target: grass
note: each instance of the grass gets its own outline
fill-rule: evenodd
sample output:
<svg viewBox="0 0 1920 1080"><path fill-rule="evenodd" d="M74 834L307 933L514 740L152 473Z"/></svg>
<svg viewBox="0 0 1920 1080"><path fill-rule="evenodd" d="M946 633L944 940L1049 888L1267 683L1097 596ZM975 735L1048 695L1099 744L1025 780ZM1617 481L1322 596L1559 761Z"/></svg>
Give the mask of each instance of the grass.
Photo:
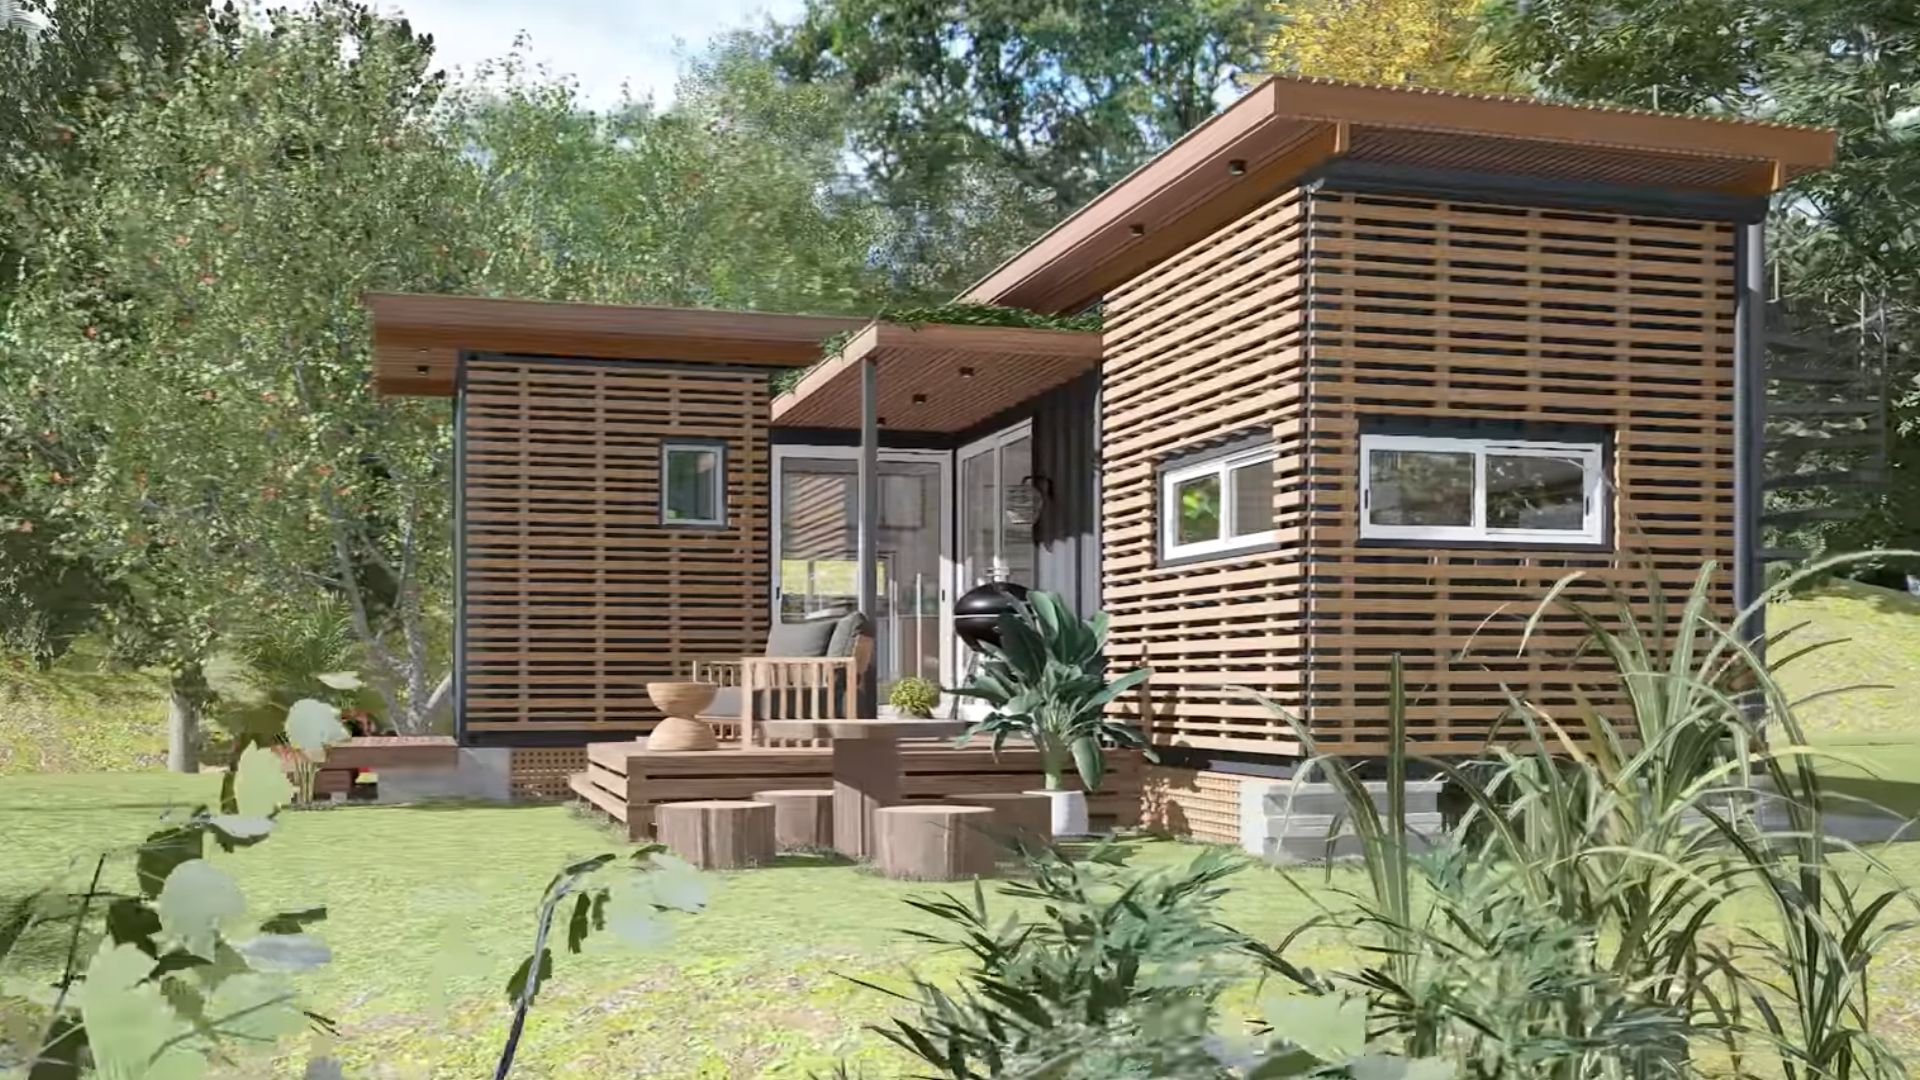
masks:
<svg viewBox="0 0 1920 1080"><path fill-rule="evenodd" d="M626 847L617 835L565 807L448 807L356 807L289 813L266 845L226 857L257 915L324 902L331 912L321 931L336 952L334 962L303 982L311 1006L341 1022L342 1038L330 1047L315 1037L285 1046L273 1067L245 1062L229 1076L297 1076L310 1054L334 1053L349 1076L400 1080L487 1075L509 1012L500 989L530 942L534 905L550 874L570 858ZM709 911L680 919L670 943L641 952L609 942L557 960L555 976L534 1011L516 1075L525 1077L796 1078L821 1074L842 1060L874 1078L906 1075L907 1062L864 1026L888 1019L891 1002L842 976L901 986L906 965L940 978L958 972L958 960L903 940L901 928L925 924L902 898L937 887L887 881L846 865L797 856L774 868L721 876ZM0 864L0 901L57 878L69 882L91 869L93 852L138 841L166 808L212 797L215 778L156 775L10 777L0 788L0 834L8 837L8 858ZM1220 913L1226 923L1271 942L1360 880L1357 872L1252 868L1237 876ZM1883 1021L1914 1052L1920 1047L1920 944L1908 939L1881 954ZM0 994L46 983L57 970L64 939L40 933L0 980ZM1193 844L1147 840L1135 849L1141 866L1179 865L1199 851ZM1920 884L1920 845L1903 845L1886 856L1901 880ZM1324 969L1346 953L1341 942L1326 939L1297 957ZM1251 985L1229 1002L1228 1015L1256 1013Z"/></svg>
<svg viewBox="0 0 1920 1080"><path fill-rule="evenodd" d="M311 1040L289 1047L272 1072L296 1076L310 1053L334 1053L354 1078L424 1078L487 1075L509 1013L500 988L529 945L534 905L549 876L569 858L626 847L619 836L564 807L467 807L454 809L357 807L285 814L280 832L262 847L229 857L256 913L326 903L332 914L322 928L336 961L305 982L311 1005L342 1023L342 1039L332 1047ZM844 865L793 858L777 868L722 877L711 911L680 920L672 942L644 953L605 943L581 957L563 956L532 1017L517 1076L558 1078L633 1075L670 1078L805 1077L844 1061L872 1078L904 1075L906 1063L863 1026L886 1020L892 1003L843 979L845 975L899 986L906 964L937 977L957 972L959 961L904 941L900 930L921 920L902 898L932 888L889 882ZM155 683L103 679L87 692L41 690L31 713L0 688L0 837L0 901L91 865L92 852L139 841L167 807L212 799L215 779L157 774L21 775L39 769L129 769L151 764L163 743L164 699ZM1871 680L1895 685L1814 703L1806 710L1819 742L1863 761L1827 769L1846 792L1920 814L1920 600L1844 582L1781 605L1770 617L1775 628L1806 620L1805 640L1854 638L1787 668L1782 679L1796 695ZM1273 942L1335 895L1323 873L1255 867L1237 876L1221 916L1242 930ZM1920 944L1906 939L1879 956L1881 1023L1913 1054L1920 1054ZM60 941L43 934L27 942L23 962L0 974L0 996L46 982L59 965ZM1137 862L1150 867L1184 862L1196 848L1158 840L1138 845ZM1901 880L1920 885L1920 845L1901 845L1884 856ZM1325 940L1304 957L1322 968L1344 950ZM261 1076L269 1070L251 1062L234 1075ZM1341 870L1332 885L1359 882ZM1737 924L1745 899L1728 912Z"/></svg>
<svg viewBox="0 0 1920 1080"><path fill-rule="evenodd" d="M457 809L360 807L291 813L266 845L225 857L247 892L250 911L263 913L325 903L331 912L322 929L336 960L307 982L311 1006L341 1022L344 1037L334 1049L352 1077L471 1077L488 1073L508 1016L501 988L530 943L534 906L549 876L569 858L626 847L615 834L561 806ZM901 928L923 924L902 898L933 887L888 881L849 866L796 857L775 868L722 876L710 911L681 919L669 944L644 952L608 944L580 957L562 956L533 1014L516 1076L805 1077L845 1060L877 1078L904 1075L904 1061L862 1026L888 1017L890 1001L847 981L847 975L899 986L907 963L926 973L952 973L958 961L904 941ZM0 835L8 835L8 859L0 862L0 899L92 869L91 852L140 840L166 806L211 797L216 780L207 777L97 776L10 777L0 789ZM1312 901L1276 870L1255 867L1243 874L1221 915L1234 925L1272 940L1313 911ZM27 943L28 979L45 981L57 967L62 941L45 934ZM1199 849L1169 840L1141 844L1136 859L1147 866L1183 863ZM276 1071L295 1076L306 1055L325 1047L295 1046Z"/></svg>
<svg viewBox="0 0 1920 1080"><path fill-rule="evenodd" d="M1777 674L1788 693L1797 699L1844 687L1859 688L1808 702L1799 712L1815 744L1843 759L1820 764L1834 794L1867 801L1905 817L1920 816L1920 597L1848 581L1834 581L1805 596L1794 597L1768 611L1770 632L1798 626L1789 639L1791 649L1823 642L1841 642L1785 664Z"/></svg>

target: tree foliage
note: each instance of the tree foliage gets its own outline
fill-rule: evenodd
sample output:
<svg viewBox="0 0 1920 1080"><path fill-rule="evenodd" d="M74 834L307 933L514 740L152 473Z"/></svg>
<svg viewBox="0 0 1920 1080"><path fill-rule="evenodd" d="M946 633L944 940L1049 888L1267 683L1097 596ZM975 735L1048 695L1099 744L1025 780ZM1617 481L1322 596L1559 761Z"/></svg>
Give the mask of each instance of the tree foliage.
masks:
<svg viewBox="0 0 1920 1080"><path fill-rule="evenodd" d="M849 310L874 306L876 216L838 190L840 126L824 89L788 86L771 77L762 40L730 37L692 68L672 109L632 103L603 116L582 108L571 86L508 58L474 83L449 89L432 64L431 41L402 23L346 2L254 16L227 13L203 25L185 59L130 68L125 93L84 97L69 136L88 164L79 180L44 160L28 180L42 193L18 300L0 326L0 356L12 374L0 391L5 430L21 434L18 528L62 539L150 602L123 620L153 646L138 653L188 670L209 655L235 594L253 599L250 624L294 617L332 596L348 611L366 672L396 727L420 730L445 661L450 583L450 435L443 401L375 397L363 294L375 290L479 293L590 301Z"/></svg>
<svg viewBox="0 0 1920 1080"><path fill-rule="evenodd" d="M1258 0L994 0L984 3L896 3L891 0L810 0L805 16L782 30L774 56L786 76L842 93L850 118L849 143L872 190L901 222L889 257L908 291L942 300L1206 118L1237 75L1258 65L1264 17Z"/></svg>
<svg viewBox="0 0 1920 1080"><path fill-rule="evenodd" d="M1485 0L1275 0L1272 11L1279 23L1268 42L1268 63L1273 69L1311 76L1390 84L1413 84L1450 89L1513 90L1513 79L1489 60L1481 40L1479 16Z"/></svg>

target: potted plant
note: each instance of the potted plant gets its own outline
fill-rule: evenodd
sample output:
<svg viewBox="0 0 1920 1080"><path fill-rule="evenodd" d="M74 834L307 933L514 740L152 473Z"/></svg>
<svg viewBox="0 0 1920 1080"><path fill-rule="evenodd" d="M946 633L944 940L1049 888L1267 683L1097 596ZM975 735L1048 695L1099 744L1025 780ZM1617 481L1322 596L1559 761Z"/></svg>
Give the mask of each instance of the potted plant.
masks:
<svg viewBox="0 0 1920 1080"><path fill-rule="evenodd" d="M962 734L961 743L978 734L991 735L995 755L1010 736L1028 738L1039 752L1056 836L1084 835L1088 830L1086 794L1098 791L1104 771L1105 744L1141 749L1155 759L1142 734L1136 727L1108 719L1104 708L1123 693L1140 685L1152 674L1149 668L1138 668L1110 680L1106 672L1107 615L1099 612L1086 621L1077 616L1054 594L1035 590L1016 610L1001 616L996 627L998 642L982 642L980 670L969 684L952 692L984 701L992 711ZM1070 765L1078 774L1084 790L1068 790L1063 781Z"/></svg>
<svg viewBox="0 0 1920 1080"><path fill-rule="evenodd" d="M930 719L940 699L941 689L936 683L920 677L904 677L892 683L888 695L888 703L903 716L918 719Z"/></svg>

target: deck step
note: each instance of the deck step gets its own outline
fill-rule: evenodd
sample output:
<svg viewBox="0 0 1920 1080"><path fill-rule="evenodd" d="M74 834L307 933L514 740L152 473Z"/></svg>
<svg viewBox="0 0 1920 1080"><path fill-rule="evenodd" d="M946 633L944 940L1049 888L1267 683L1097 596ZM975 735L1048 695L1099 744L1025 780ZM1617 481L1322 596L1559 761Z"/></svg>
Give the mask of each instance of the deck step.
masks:
<svg viewBox="0 0 1920 1080"><path fill-rule="evenodd" d="M587 772L572 773L568 778L568 787L591 805L625 824L628 818L628 809L624 801L594 783Z"/></svg>

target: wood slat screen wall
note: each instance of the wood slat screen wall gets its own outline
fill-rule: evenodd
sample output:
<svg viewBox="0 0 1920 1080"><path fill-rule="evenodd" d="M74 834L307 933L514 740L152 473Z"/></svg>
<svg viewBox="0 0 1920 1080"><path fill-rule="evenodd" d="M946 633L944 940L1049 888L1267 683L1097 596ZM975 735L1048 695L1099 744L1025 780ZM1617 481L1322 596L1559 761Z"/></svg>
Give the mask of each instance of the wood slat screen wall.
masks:
<svg viewBox="0 0 1920 1080"><path fill-rule="evenodd" d="M490 358L467 361L462 407L466 676L464 711L467 732L506 742L509 732L567 733L583 742L648 730L659 716L645 696L646 681L684 676L692 659L742 656L762 648L768 608L768 394L765 372L691 363L612 363ZM722 528L673 527L660 524L661 444L675 439L716 440L725 443L728 524Z"/></svg>
<svg viewBox="0 0 1920 1080"><path fill-rule="evenodd" d="M1377 747L1384 741L1388 664L1397 651L1406 666L1410 736L1430 752L1478 750L1506 703L1501 683L1562 718L1575 711L1577 685L1604 707L1611 684L1593 663L1577 674L1566 657L1584 634L1571 614L1551 612L1526 656L1516 656L1526 620L1555 582L1576 569L1588 575L1569 594L1598 610L1610 609L1602 580L1644 603L1654 577L1670 597L1683 598L1704 558L1722 567L1718 601L1730 611L1733 521L1734 228L1725 222L1658 220L1612 214L1323 192L1312 197L1310 464L1317 481L1307 543L1315 583L1304 620L1312 650L1305 705L1318 740L1333 748ZM1516 547L1385 548L1358 543L1358 436L1361 417L1471 419L1588 425L1613 436L1613 551L1592 554ZM1472 638L1471 656L1455 659Z"/></svg>
<svg viewBox="0 0 1920 1080"><path fill-rule="evenodd" d="M1145 710L1156 741L1203 748L1294 752L1298 744L1260 705L1230 687L1249 686L1283 698L1297 698L1303 654L1300 571L1307 510L1303 459L1306 196L1295 190L1253 211L1108 295L1105 301L1102 422L1103 605L1113 618L1109 654L1117 666L1150 665L1155 672ZM1277 550L1179 566L1159 565L1156 523L1157 465L1168 457L1246 435L1250 430L1269 431L1280 444L1275 498L1282 543Z"/></svg>
<svg viewBox="0 0 1920 1080"><path fill-rule="evenodd" d="M1504 705L1502 681L1550 710L1571 706L1577 680L1564 655L1578 635L1570 618L1554 615L1528 656L1513 657L1524 620L1557 579L1578 568L1594 579L1573 595L1604 607L1603 578L1644 603L1650 577L1680 596L1706 557L1730 568L1733 554L1734 229L1726 223L1317 191L1287 192L1107 296L1104 375L1105 585L1116 662L1149 662L1156 672L1145 713L1159 743L1276 754L1298 750L1285 725L1228 686L1255 686L1307 717L1323 748L1377 752L1385 735L1387 665L1397 651L1407 666L1413 736L1429 753L1477 750ZM1600 553L1507 547L1385 547L1358 543L1358 440L1361 424L1419 418L1572 424L1607 429L1613 441L1614 549ZM1248 431L1271 431L1281 453L1274 472L1278 549L1165 566L1156 555L1157 464ZM1731 576L1722 573L1714 599L1730 609ZM1455 655L1478 632L1472 657Z"/></svg>

